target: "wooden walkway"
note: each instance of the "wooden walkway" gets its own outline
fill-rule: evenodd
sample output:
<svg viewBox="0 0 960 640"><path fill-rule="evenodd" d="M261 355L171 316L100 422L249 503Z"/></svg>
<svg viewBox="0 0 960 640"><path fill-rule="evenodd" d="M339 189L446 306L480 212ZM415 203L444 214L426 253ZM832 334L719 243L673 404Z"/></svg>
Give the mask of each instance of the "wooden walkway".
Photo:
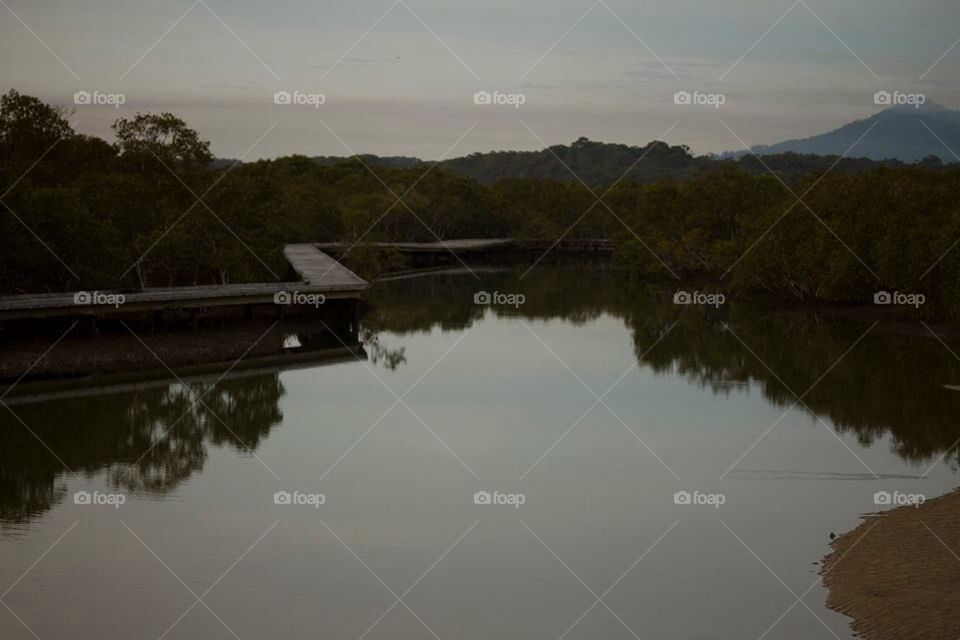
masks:
<svg viewBox="0 0 960 640"><path fill-rule="evenodd" d="M102 315L106 314L169 309L190 309L272 303L276 294L284 291L305 294L321 294L327 299L357 299L371 285L312 244L292 244L285 247L284 253L292 269L302 280L285 282L150 288L134 291L83 291L63 293L32 294L0 297L0 320L70 316ZM116 304L121 295L122 303Z"/></svg>
<svg viewBox="0 0 960 640"><path fill-rule="evenodd" d="M370 287L368 283L328 255L318 249L319 245L307 244L290 244L285 247L284 254L291 267L307 285L325 287L332 291L337 290L362 290Z"/></svg>
<svg viewBox="0 0 960 640"><path fill-rule="evenodd" d="M558 242L521 240L513 238L495 238L493 239L461 239L430 242L379 242L363 243L358 246L397 250L402 253L421 254L451 253L458 254L479 253L508 249L545 250L555 248L562 250L593 251L608 251L612 248L608 239L566 239ZM351 243L342 242L316 244L321 250L337 253L354 247Z"/></svg>
<svg viewBox="0 0 960 640"><path fill-rule="evenodd" d="M431 242L377 242L365 243L357 246L371 247L382 249L393 249L408 253L436 253L443 252L464 253L511 247L516 246L516 241L509 238L501 239L466 239ZM320 249L337 252L352 247L351 243L341 242L317 244Z"/></svg>

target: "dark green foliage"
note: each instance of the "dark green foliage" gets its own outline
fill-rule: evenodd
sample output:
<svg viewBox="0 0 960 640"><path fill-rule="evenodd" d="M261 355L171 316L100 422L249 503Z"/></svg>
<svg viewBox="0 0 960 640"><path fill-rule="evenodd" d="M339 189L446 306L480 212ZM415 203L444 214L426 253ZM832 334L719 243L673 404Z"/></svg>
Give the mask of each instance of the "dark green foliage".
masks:
<svg viewBox="0 0 960 640"><path fill-rule="evenodd" d="M473 180L423 168L371 168L358 159L327 167L301 156L244 164L215 163L207 142L173 114L142 114L115 122L116 144L74 133L64 111L13 91L0 99L0 214L0 294L103 288L124 288L273 280L285 276L284 244L300 241L371 241L381 239L432 241L443 238L509 234L507 215L496 194Z"/></svg>
<svg viewBox="0 0 960 640"><path fill-rule="evenodd" d="M244 164L214 163L208 143L176 116L142 114L115 123L116 144L72 132L64 111L13 91L0 98L0 283L0 293L267 281L286 275L282 249L289 242L340 241L358 245L349 260L368 276L393 264L393 257L364 249L363 242L512 237L538 241L611 239L618 264L644 275L708 278L738 291L767 291L803 300L864 303L880 290L924 294L926 316L960 318L960 207L960 168L930 158L917 165L789 154L733 161L691 157L688 149L655 141L642 148L600 143L584 139L544 151L477 154L432 166L402 157L383 163L369 157L328 164L301 155ZM459 172L469 173L494 184L488 186ZM587 184L579 182L563 165L569 165Z"/></svg>
<svg viewBox="0 0 960 640"><path fill-rule="evenodd" d="M569 145L556 145L542 151L504 151L474 154L441 162L441 167L446 171L471 177L488 185L505 178L534 178L561 181L582 181L591 186L610 185L619 179L641 182L651 182L669 177L680 178L695 175L713 163L710 159L693 157L686 146L671 146L661 141L654 141L643 147L603 143L581 138Z"/></svg>
<svg viewBox="0 0 960 640"><path fill-rule="evenodd" d="M654 141L644 146L631 146L593 141L581 138L568 145L555 145L539 151L497 151L472 154L439 162L436 166L446 172L469 177L489 186L503 180L532 178L555 181L582 182L595 188L613 184L622 181L648 184L667 179L684 179L726 168L737 168L757 176L772 171L789 183L794 184L812 173L822 174L828 170L844 174L861 173L880 166L896 167L904 164L897 160L876 161L864 158L848 158L837 155L818 155L783 152L758 158L750 154L718 158L711 156L694 157L687 146L672 146L660 141ZM367 154L359 156L367 166L378 168L427 168L431 164L415 158L399 157L382 157ZM312 158L319 164L330 165L345 162L346 158L324 156ZM932 156L923 161L928 168L943 168L939 158Z"/></svg>

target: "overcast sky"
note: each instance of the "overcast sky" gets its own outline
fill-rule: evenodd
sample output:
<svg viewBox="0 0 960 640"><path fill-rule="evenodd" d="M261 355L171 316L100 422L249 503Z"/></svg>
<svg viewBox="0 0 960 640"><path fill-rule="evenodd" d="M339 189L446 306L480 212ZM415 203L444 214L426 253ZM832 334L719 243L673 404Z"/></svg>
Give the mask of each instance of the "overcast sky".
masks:
<svg viewBox="0 0 960 640"><path fill-rule="evenodd" d="M113 119L140 111L172 111L208 138L218 156L252 159L290 154L347 155L352 152L439 158L495 149L534 149L583 137L641 145L655 138L690 145L696 154L741 148L738 138L751 145L820 133L879 110L872 98L875 90L918 92L949 107L960 108L960 44L948 52L960 37L960 4L955 0L724 0L603 0L351 0L337 3L309 0L0 0L0 62L4 91L11 88L73 107L75 91L124 94L125 105L77 105L76 129L109 138ZM674 105L675 91L724 94L721 107ZM474 105L477 90L523 95L523 105ZM273 104L275 91L324 95L322 106Z"/></svg>

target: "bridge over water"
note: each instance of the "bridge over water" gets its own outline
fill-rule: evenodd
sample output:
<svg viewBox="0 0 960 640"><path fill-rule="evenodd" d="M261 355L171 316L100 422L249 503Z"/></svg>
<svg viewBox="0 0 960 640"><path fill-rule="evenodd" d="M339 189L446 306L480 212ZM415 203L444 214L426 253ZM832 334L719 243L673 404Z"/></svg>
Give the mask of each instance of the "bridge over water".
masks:
<svg viewBox="0 0 960 640"><path fill-rule="evenodd" d="M274 303L276 294L283 292L294 292L305 295L321 295L327 300L358 299L370 284L312 244L290 244L285 247L284 254L290 267L293 280L279 282L149 288L133 291L86 291L17 295L0 297L0 320L102 315L143 311L190 310ZM122 304L116 304L118 297L122 295Z"/></svg>
<svg viewBox="0 0 960 640"><path fill-rule="evenodd" d="M336 242L316 244L317 248L337 255L359 246L396 251L409 254L437 254L450 253L460 255L487 253L505 250L530 250L542 251L555 249L569 251L611 251L610 241L605 239L562 239L554 241L528 240L513 238L492 238L490 239L463 239L441 240L433 242L380 242L362 243Z"/></svg>

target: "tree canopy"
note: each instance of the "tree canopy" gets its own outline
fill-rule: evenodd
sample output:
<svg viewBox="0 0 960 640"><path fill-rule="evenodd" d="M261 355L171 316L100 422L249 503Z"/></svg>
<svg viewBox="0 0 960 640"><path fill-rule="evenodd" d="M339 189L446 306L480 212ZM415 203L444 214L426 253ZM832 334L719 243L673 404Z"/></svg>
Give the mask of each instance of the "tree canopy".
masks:
<svg viewBox="0 0 960 640"><path fill-rule="evenodd" d="M512 237L550 242L559 239L610 239L618 263L649 278L711 278L732 291L764 291L803 300L864 303L880 290L920 293L927 299L923 314L960 320L960 211L956 207L960 169L931 159L909 166L787 154L763 160L709 161L690 156L689 149L655 141L643 148L594 142L585 138L542 152L503 152L466 157L489 168L490 185L456 173L455 162L434 167L400 160L384 167L362 158L333 163L296 156L246 163L215 163L209 143L174 114L142 114L116 121L114 143L74 132L67 111L11 90L0 101L0 294L276 280L285 271L282 246L291 242L431 241L454 238ZM540 176L508 177L517 163L545 163ZM629 173L593 185L628 160L642 170L643 180ZM571 162L575 171L591 158L598 162L579 182L562 164Z"/></svg>

